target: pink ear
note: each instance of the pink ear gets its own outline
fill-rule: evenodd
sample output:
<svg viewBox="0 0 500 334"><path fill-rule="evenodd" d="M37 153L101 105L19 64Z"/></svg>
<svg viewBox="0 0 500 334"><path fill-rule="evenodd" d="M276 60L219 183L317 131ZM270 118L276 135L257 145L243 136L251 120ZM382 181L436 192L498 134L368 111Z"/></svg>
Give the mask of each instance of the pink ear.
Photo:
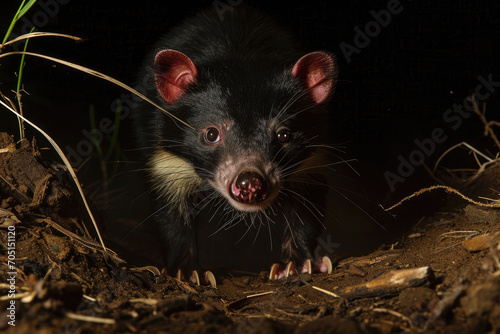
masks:
<svg viewBox="0 0 500 334"><path fill-rule="evenodd" d="M293 76L300 80L309 90L309 93L313 101L318 104L326 100L334 88L337 74L337 69L335 57L324 52L318 51L307 54L299 59L294 66L292 70Z"/></svg>
<svg viewBox="0 0 500 334"><path fill-rule="evenodd" d="M189 57L179 51L171 50L162 50L156 54L154 61L155 82L158 91L165 100L166 102L171 103L181 97L188 85L196 80L197 72L196 67Z"/></svg>

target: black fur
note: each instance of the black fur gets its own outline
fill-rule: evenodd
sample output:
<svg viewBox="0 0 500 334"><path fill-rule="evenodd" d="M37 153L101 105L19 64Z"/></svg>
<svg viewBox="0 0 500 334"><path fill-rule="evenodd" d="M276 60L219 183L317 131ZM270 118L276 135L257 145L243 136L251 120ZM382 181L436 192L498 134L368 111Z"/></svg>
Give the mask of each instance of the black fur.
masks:
<svg viewBox="0 0 500 334"><path fill-rule="evenodd" d="M298 171L299 165L309 159L317 159L321 150L311 146L325 143L328 119L324 103L316 104L311 98L303 82L292 76L292 67L305 53L299 51L289 34L268 17L255 11L237 7L221 21L216 12L210 9L189 19L166 35L156 46L155 52L146 59L144 75L149 77L147 95L167 110L189 124L191 128L173 120L165 113L144 102L135 111L140 146L145 149L147 161L158 150L168 152L190 163L201 181L181 199L165 197L165 189L182 183L163 184L163 191L157 188L163 180L153 174L151 186L157 190L154 196L155 215L165 246L165 261L170 274L179 268L186 270L198 269L196 243L197 216L201 207L211 207L221 225L234 223L240 219L240 212L233 208L229 214L220 206L229 207L228 201L209 185L221 161L255 151L273 165L281 177L278 198L263 212L242 214L248 225L262 222L281 226L283 231L282 250L282 262L295 261L300 265L307 258L314 258L312 253L320 226L326 191L323 170L318 166L325 162L315 162L314 166L307 166L307 171ZM173 49L181 52L190 58L198 70L196 82L189 85L184 93L172 103L166 103L157 92L153 84L153 63L156 52L163 49ZM232 126L224 134L224 144L220 146L205 145L201 130L230 121ZM290 142L283 144L277 137L278 127L289 129ZM177 177L184 178L182 171Z"/></svg>

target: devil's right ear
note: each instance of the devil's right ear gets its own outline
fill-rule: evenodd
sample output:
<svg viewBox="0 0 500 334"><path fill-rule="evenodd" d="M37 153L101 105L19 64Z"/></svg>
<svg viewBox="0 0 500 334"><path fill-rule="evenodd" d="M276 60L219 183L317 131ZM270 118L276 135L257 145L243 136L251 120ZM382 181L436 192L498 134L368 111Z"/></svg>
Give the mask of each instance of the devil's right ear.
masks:
<svg viewBox="0 0 500 334"><path fill-rule="evenodd" d="M154 62L155 83L159 93L167 103L172 103L183 95L188 85L196 81L197 73L196 67L189 57L179 51L167 49L158 52L155 57Z"/></svg>

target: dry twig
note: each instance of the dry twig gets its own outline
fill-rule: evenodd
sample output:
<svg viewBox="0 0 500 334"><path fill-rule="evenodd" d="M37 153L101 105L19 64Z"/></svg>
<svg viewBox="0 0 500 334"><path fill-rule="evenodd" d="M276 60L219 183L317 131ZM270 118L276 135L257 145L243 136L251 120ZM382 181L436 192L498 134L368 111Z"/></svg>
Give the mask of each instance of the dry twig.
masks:
<svg viewBox="0 0 500 334"><path fill-rule="evenodd" d="M342 297L328 290L323 289L315 286L312 286L312 288L321 292L327 294L336 298L342 298Z"/></svg>
<svg viewBox="0 0 500 334"><path fill-rule="evenodd" d="M71 319L76 320L87 322L97 323L104 324L108 324L112 325L117 324L115 320L111 318L101 318L92 316L88 316L75 313L71 312L66 312L66 316Z"/></svg>

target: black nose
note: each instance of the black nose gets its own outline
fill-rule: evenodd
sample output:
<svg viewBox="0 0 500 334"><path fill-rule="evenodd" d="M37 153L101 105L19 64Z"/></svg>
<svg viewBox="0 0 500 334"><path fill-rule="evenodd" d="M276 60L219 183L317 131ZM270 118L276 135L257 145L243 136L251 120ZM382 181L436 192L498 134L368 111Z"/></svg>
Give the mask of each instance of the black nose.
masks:
<svg viewBox="0 0 500 334"><path fill-rule="evenodd" d="M230 192L231 196L237 201L243 203L257 203L262 201L266 199L269 195L269 187L267 182L263 176L257 172L244 171L239 174L233 181L231 185Z"/></svg>

